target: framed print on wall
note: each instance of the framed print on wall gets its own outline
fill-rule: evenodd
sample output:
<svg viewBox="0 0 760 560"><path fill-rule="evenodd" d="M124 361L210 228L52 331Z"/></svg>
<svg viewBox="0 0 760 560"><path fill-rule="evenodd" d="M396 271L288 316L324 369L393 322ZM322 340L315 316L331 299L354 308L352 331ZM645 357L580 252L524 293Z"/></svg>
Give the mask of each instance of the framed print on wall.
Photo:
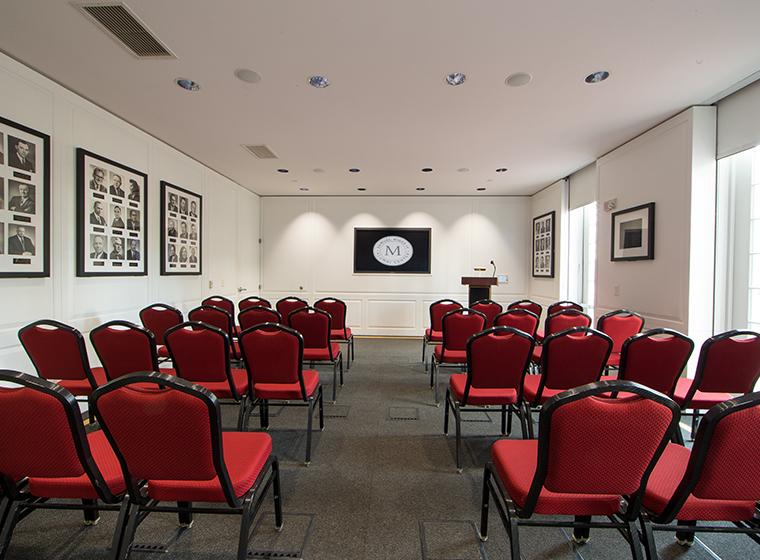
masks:
<svg viewBox="0 0 760 560"><path fill-rule="evenodd" d="M147 275L147 174L78 147L76 152L77 168L77 276L136 276Z"/></svg>
<svg viewBox="0 0 760 560"><path fill-rule="evenodd" d="M655 202L646 204L615 212L611 217L611 261L654 260L654 252Z"/></svg>
<svg viewBox="0 0 760 560"><path fill-rule="evenodd" d="M388 273L431 274L431 228L354 228L354 273Z"/></svg>
<svg viewBox="0 0 760 560"><path fill-rule="evenodd" d="M4 118L0 117L0 278L21 277L50 277L50 136Z"/></svg>
<svg viewBox="0 0 760 560"><path fill-rule="evenodd" d="M555 223L555 212L551 211L533 219L533 240L532 263L532 276L537 277L554 278Z"/></svg>
<svg viewBox="0 0 760 560"><path fill-rule="evenodd" d="M161 182L161 275L200 275L202 271L202 196L162 180Z"/></svg>

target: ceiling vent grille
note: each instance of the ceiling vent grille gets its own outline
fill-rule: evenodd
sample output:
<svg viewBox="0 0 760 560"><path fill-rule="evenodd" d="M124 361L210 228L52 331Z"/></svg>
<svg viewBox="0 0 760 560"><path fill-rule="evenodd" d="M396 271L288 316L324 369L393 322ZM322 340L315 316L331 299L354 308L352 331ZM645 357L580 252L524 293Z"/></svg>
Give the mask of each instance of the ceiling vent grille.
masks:
<svg viewBox="0 0 760 560"><path fill-rule="evenodd" d="M134 55L140 58L172 58L176 56L150 32L142 21L133 13L129 7L120 2L112 2L108 3L94 3L79 5L80 10L111 35Z"/></svg>
<svg viewBox="0 0 760 560"><path fill-rule="evenodd" d="M264 145L244 145L243 147L252 154L256 157L260 159L278 159L278 157L268 146Z"/></svg>

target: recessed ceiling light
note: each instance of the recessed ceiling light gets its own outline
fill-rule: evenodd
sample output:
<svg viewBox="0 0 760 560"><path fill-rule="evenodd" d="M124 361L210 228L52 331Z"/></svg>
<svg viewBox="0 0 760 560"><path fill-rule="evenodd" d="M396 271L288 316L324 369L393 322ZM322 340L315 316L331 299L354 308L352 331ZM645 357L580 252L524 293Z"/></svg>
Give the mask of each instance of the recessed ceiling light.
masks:
<svg viewBox="0 0 760 560"><path fill-rule="evenodd" d="M234 75L240 80L247 83L258 83L261 79L261 75L254 71L249 69L243 68L235 70Z"/></svg>
<svg viewBox="0 0 760 560"><path fill-rule="evenodd" d="M357 191L366 191L367 189L363 187L359 187L358 186Z"/></svg>
<svg viewBox="0 0 760 560"><path fill-rule="evenodd" d="M320 168L315 168L312 170L316 173L324 173L325 171L324 169Z"/></svg>
<svg viewBox="0 0 760 560"><path fill-rule="evenodd" d="M184 78L179 78L174 81L178 86L184 89L192 92L196 92L200 90L200 84L192 80Z"/></svg>
<svg viewBox="0 0 760 560"><path fill-rule="evenodd" d="M350 167L349 172L353 173L357 173L361 171L360 170L359 168L351 168Z"/></svg>
<svg viewBox="0 0 760 560"><path fill-rule="evenodd" d="M589 84L593 84L601 82L609 78L610 74L608 71L597 71L585 77L585 82Z"/></svg>
<svg viewBox="0 0 760 560"><path fill-rule="evenodd" d="M487 189L484 187L479 187L475 189L478 191L484 191Z"/></svg>
<svg viewBox="0 0 760 560"><path fill-rule="evenodd" d="M528 73L524 72L517 72L519 73L514 73L508 76L505 81L505 84L511 87L520 87L524 86L528 84L532 81L532 75Z"/></svg>
<svg viewBox="0 0 760 560"><path fill-rule="evenodd" d="M313 75L308 78L309 84L316 88L325 88L329 86L330 82L328 78L324 76L318 75Z"/></svg>
<svg viewBox="0 0 760 560"><path fill-rule="evenodd" d="M417 187L416 190L419 191L423 191L426 189L423 187Z"/></svg>
<svg viewBox="0 0 760 560"><path fill-rule="evenodd" d="M281 168L276 170L278 171L276 172L283 173L289 173L289 170L287 169Z"/></svg>
<svg viewBox="0 0 760 560"><path fill-rule="evenodd" d="M299 190L302 191L309 191L309 188L307 187L300 187Z"/></svg>
<svg viewBox="0 0 760 560"><path fill-rule="evenodd" d="M466 81L466 74L459 72L451 73L446 76L446 81L449 85L454 86L458 86L462 84Z"/></svg>
<svg viewBox="0 0 760 560"><path fill-rule="evenodd" d="M432 172L433 170L432 168L426 167L421 169L422 172L427 173Z"/></svg>
<svg viewBox="0 0 760 560"><path fill-rule="evenodd" d="M508 169L503 167L496 169L497 174L498 173L502 173L507 171Z"/></svg>
<svg viewBox="0 0 760 560"><path fill-rule="evenodd" d="M469 172L471 170L468 168L465 167L457 169L458 172L463 173Z"/></svg>

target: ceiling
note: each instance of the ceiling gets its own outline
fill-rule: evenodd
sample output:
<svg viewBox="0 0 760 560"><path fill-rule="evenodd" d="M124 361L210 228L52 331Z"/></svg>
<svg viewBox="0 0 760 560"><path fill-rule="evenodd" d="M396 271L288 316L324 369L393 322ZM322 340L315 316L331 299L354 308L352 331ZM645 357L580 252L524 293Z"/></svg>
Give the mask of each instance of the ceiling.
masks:
<svg viewBox="0 0 760 560"><path fill-rule="evenodd" d="M68 2L60 0L4 0L0 22L0 49L253 191L263 195L320 194L376 194L475 194L478 186L488 195L532 194L688 106L701 103L760 69L760 3L756 0L545 0L537 3L514 0L258 0L127 0L127 4L178 58L165 60L137 59ZM280 159L257 160L241 144L267 144ZM504 78L515 72L531 72L533 81L521 88L506 87ZM244 84L232 74L239 68L251 68L263 77L258 84ZM603 83L587 85L583 77L596 70L608 70L612 76ZM200 92L184 92L173 81L181 76L201 83ZM316 90L306 82L313 73L328 76L331 86ZM451 88L443 79L449 72L465 72L465 84Z"/></svg>

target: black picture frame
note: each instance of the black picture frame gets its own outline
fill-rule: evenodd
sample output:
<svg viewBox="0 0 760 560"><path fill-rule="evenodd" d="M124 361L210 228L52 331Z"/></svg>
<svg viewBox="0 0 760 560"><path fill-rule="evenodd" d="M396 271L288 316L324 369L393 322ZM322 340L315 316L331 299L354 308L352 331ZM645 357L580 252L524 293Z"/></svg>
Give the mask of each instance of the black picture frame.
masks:
<svg viewBox="0 0 760 560"><path fill-rule="evenodd" d="M0 201L0 278L37 278L50 276L51 159L51 136L32 128L0 116ZM15 185L24 184L33 189L34 212L9 210L11 183ZM33 163L31 159L26 166L12 164L11 138L23 139L25 137L33 138L26 143L34 142ZM19 253L11 253L10 248L11 229L18 231L18 226L34 230L32 242L33 254ZM41 227L41 236L36 234ZM42 198L41 206L37 203Z"/></svg>
<svg viewBox="0 0 760 560"><path fill-rule="evenodd" d="M653 260L655 256L655 203L651 202L615 212L611 216L611 237L610 260L614 262L646 260ZM627 230L628 238L628 243L637 243L641 249L638 255L635 250L627 254L623 252L637 247L620 247L621 226L625 217L642 220L641 227ZM641 218L636 218L637 214Z"/></svg>
<svg viewBox="0 0 760 560"><path fill-rule="evenodd" d="M353 270L354 274L431 274L432 248L432 228L354 228L354 247ZM401 264L395 265L384 264L373 255L373 247L386 237L401 237L412 249L412 255Z"/></svg>
<svg viewBox="0 0 760 560"><path fill-rule="evenodd" d="M148 174L82 148L76 148L76 243L77 277L142 276L148 276ZM110 189L100 190L94 194L86 187L87 181L86 167L91 161L103 166L99 169L110 170L112 179L116 169L127 178L125 182L122 178L120 185L130 189L130 175L138 179L133 179L139 190L137 194L138 198L133 200L130 195L114 195ZM133 210L139 212L139 229L135 230L127 227L113 227L108 225L108 217L103 224L92 224L87 218L89 211L88 201L92 197L97 197L110 208L114 206L124 206L128 212ZM122 237L124 257L120 259L90 257L90 245L97 236L109 238ZM126 260L127 251L126 242L135 239L140 242L139 260ZM109 245L106 241L103 253L108 254ZM96 262L98 267L102 267L102 271L95 269Z"/></svg>
<svg viewBox="0 0 760 560"><path fill-rule="evenodd" d="M161 267L160 274L170 276L190 276L202 274L203 252L203 196L184 188L162 180L160 186L161 211L160 215L161 239ZM197 263L188 262L182 263L180 254L176 262L169 262L168 248L169 242L190 248L197 247ZM188 229L193 224L197 224L197 239L174 237L174 242L169 236L167 224L169 219L176 220L178 224L183 222L189 224ZM187 199L187 213L180 213L181 207L176 211L170 211L168 204L170 197L174 192ZM192 201L197 201L197 216L193 217L190 211ZM191 252L188 259L192 256Z"/></svg>
<svg viewBox="0 0 760 560"><path fill-rule="evenodd" d="M556 211L552 211L533 218L532 225L532 252L531 263L532 277L541 278L555 278Z"/></svg>

